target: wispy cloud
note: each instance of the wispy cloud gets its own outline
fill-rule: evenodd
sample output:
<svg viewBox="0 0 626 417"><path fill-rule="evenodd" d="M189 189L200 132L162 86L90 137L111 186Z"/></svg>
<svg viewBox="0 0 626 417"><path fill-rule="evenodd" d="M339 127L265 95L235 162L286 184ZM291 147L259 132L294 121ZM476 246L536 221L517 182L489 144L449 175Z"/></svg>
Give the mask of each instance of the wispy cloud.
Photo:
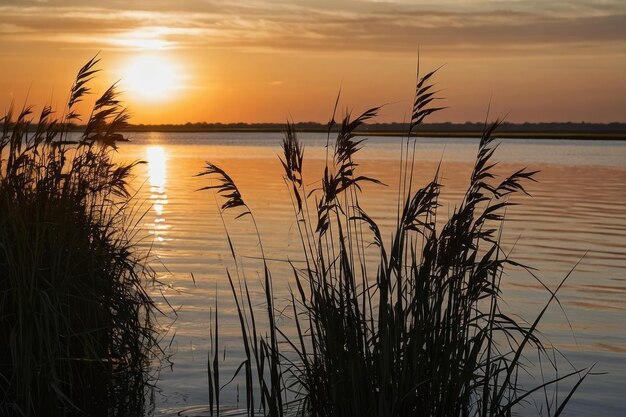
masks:
<svg viewBox="0 0 626 417"><path fill-rule="evenodd" d="M579 1L559 2L502 0L497 2L446 0L437 3L406 1L360 1L276 2L258 1L230 3L222 1L206 2L194 0L187 2L143 1L135 2L128 8L123 1L107 2L107 7L86 7L83 2L65 1L63 6L37 2L22 2L0 7L4 23L0 24L0 39L16 42L50 42L68 46L88 45L92 47L122 49L227 48L270 51L358 51L402 53L414 54L418 44L442 51L522 52L558 49L564 52L575 53L575 47L586 46L603 50L609 48L625 54L623 46L626 39L626 7L623 1Z"/></svg>

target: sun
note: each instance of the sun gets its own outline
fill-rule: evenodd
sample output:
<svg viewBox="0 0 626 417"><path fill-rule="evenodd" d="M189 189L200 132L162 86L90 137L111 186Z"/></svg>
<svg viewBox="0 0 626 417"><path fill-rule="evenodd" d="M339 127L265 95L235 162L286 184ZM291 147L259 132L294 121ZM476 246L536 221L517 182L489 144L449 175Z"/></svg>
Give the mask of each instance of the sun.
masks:
<svg viewBox="0 0 626 417"><path fill-rule="evenodd" d="M179 71L173 63L164 57L154 56L139 56L134 58L125 68L122 72L122 77L121 81L123 88L135 98L151 101L162 101L170 99L175 90L181 88Z"/></svg>

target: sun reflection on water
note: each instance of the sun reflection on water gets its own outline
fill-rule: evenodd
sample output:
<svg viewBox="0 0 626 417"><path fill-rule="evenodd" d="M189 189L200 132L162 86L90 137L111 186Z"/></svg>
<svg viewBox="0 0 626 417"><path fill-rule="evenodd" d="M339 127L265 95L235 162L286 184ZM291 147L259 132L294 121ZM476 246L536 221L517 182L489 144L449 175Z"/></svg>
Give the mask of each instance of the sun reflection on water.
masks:
<svg viewBox="0 0 626 417"><path fill-rule="evenodd" d="M164 216L165 212L165 208L168 203L168 198L166 193L165 186L167 179L167 155L163 146L148 146L146 149L146 158L148 165L148 179L150 187L152 205L155 215L153 226L154 241L164 242L168 227Z"/></svg>
<svg viewBox="0 0 626 417"><path fill-rule="evenodd" d="M166 181L167 172L166 161L167 160L165 150L162 146L148 146L146 150L148 165L148 172L150 185L154 188L159 188L159 192L163 192Z"/></svg>

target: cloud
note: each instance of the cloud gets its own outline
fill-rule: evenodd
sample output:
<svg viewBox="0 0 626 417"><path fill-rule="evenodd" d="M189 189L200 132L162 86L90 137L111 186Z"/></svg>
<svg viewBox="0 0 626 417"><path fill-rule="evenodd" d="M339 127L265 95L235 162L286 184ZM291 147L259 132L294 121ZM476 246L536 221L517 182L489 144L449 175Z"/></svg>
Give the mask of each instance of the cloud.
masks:
<svg viewBox="0 0 626 417"><path fill-rule="evenodd" d="M125 2L115 0L107 3L107 7L85 7L83 2L66 1L62 7L30 2L30 6L9 5L0 7L4 22L0 26L0 40L16 42L48 42L69 46L85 46L118 49L222 48L263 51L295 51L328 53L354 51L381 53L415 54L418 44L443 52L521 53L559 50L563 53L574 53L581 47L598 51L610 50L623 54L626 37L626 7L619 1L578 1L560 2L503 0L494 2L479 1L471 2L445 0L438 3L391 1L386 2L349 0L344 2L319 1L275 2L256 1L231 3L193 0L189 2L147 1L132 2L132 8L124 8Z"/></svg>

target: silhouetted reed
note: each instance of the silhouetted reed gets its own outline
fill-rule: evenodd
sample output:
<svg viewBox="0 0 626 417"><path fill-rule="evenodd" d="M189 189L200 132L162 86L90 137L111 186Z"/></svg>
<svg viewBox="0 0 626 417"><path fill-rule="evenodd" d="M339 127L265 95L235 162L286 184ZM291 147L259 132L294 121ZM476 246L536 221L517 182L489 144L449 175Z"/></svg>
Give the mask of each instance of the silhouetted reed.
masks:
<svg viewBox="0 0 626 417"><path fill-rule="evenodd" d="M128 114L118 101L115 85L108 89L95 103L82 133L68 133L70 124L81 121L75 106L90 93L89 82L94 77L98 60L94 58L81 68L72 87L64 115L58 120L49 106L43 108L37 121L33 121L32 108L27 106L17 113L12 106L1 120L0 161L0 416L57 415L140 415L144 408L150 376L150 362L157 346L153 318L155 307L143 284L152 274L144 255L136 249L132 240L136 231L128 204L130 200L127 183L135 163L119 165L112 161L113 152L119 142L126 140L119 132L126 124Z"/></svg>
<svg viewBox="0 0 626 417"><path fill-rule="evenodd" d="M542 380L538 386L524 387L518 383L526 352L538 352L543 358L551 358L536 328L567 277L553 290L548 290L548 301L532 323L523 322L501 310L501 278L505 267L523 267L505 254L499 242L511 194L526 193L524 186L536 173L523 168L500 180L494 172L494 132L500 122L485 126L465 196L446 221L438 220L441 179L438 171L425 187L416 189L413 173L416 151L409 138L404 144L399 179L397 218L391 241L387 245L377 224L358 203L362 183L379 181L360 174L355 159L363 141L353 134L363 122L375 116L379 108L372 108L355 118L344 116L318 190L306 191L302 173L304 149L292 124L288 124L283 143L284 179L290 192L306 268L292 266L295 285L288 308L292 315L288 324L296 328L296 336L288 337L277 323L270 270L263 258L268 328L258 329L259 312L254 310L244 273L239 275L238 256L230 244L237 271L237 278L227 274L238 313L246 358L235 373L245 370L247 414L281 416L288 410L302 416L509 416L536 392L545 395L544 413L558 417L589 370L577 370ZM407 138L427 116L443 108L434 106L433 71L418 79ZM230 176L210 162L203 174L219 181L214 187L226 200L221 209L245 209L240 215L252 214ZM218 311L212 333L214 359L209 364L211 414L219 411ZM549 396L547 388L568 377L579 378L561 401ZM283 399L289 390L293 401ZM329 139L334 117L329 125Z"/></svg>

